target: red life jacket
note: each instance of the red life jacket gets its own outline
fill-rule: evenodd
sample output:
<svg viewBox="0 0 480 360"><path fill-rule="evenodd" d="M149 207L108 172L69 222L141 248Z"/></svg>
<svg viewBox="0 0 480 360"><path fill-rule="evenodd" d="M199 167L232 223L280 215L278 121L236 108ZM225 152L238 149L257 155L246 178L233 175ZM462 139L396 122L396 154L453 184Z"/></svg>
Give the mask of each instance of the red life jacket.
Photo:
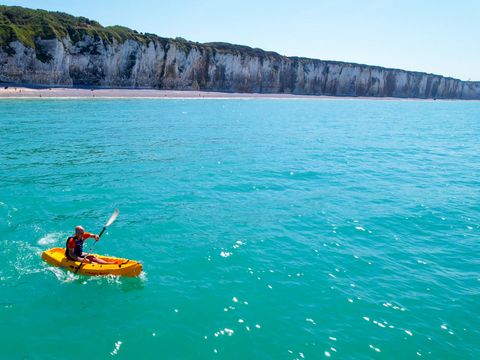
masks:
<svg viewBox="0 0 480 360"><path fill-rule="evenodd" d="M68 245L68 244L71 238L72 239L76 242L75 243L74 253L77 257L81 257L83 253L83 247L84 239L79 239L75 236L69 236L66 242L66 255L68 258L70 253Z"/></svg>

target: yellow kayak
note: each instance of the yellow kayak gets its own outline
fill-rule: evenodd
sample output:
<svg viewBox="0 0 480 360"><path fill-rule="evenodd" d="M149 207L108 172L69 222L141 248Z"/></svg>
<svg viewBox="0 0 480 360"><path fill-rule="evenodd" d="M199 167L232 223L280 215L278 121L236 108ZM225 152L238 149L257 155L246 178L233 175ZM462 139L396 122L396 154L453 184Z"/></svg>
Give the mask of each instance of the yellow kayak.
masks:
<svg viewBox="0 0 480 360"><path fill-rule="evenodd" d="M103 264L93 263L83 264L78 272L79 274L90 275L113 275L131 277L138 276L142 270L142 264L137 261L113 257L94 254L91 255L107 261L115 261L115 264ZM53 266L64 268L74 273L81 263L81 262L68 259L65 255L65 248L53 248L42 252L42 259Z"/></svg>

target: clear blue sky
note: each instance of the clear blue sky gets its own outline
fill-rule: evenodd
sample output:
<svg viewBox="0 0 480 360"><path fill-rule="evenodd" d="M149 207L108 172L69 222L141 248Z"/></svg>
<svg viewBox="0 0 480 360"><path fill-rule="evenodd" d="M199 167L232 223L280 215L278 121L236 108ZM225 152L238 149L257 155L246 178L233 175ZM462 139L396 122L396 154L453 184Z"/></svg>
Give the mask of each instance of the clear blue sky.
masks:
<svg viewBox="0 0 480 360"><path fill-rule="evenodd" d="M222 41L275 51L281 54L360 63L434 73L463 79L480 80L480 0L287 0L244 0L235 2L224 0L198 0L166 1L156 0L46 0L0 1L2 4L61 11L99 21L103 25L123 25L141 32L148 32L167 37L183 37L189 40L201 42Z"/></svg>

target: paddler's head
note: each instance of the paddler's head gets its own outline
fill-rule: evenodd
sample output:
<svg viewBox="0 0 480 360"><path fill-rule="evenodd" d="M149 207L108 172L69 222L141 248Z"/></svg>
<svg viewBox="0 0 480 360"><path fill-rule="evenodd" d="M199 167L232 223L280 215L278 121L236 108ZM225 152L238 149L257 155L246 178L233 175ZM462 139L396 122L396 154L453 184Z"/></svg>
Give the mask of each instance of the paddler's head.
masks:
<svg viewBox="0 0 480 360"><path fill-rule="evenodd" d="M81 237L82 237L85 231L83 227L81 226L76 226L75 231L76 236Z"/></svg>

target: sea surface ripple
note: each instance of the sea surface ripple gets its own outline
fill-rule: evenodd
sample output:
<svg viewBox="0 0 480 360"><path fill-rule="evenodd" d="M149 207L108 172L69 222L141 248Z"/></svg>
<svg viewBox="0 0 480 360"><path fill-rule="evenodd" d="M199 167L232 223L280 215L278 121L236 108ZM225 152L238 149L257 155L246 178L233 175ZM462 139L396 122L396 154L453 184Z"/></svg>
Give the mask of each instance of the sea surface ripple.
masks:
<svg viewBox="0 0 480 360"><path fill-rule="evenodd" d="M480 359L480 140L480 102L329 100L166 100L162 99L50 100L0 100L0 359L59 359L73 349L77 358L96 358L191 359ZM55 246L62 247L75 225L82 224L88 231L99 232L113 210L118 207L121 215L95 247L96 252L141 260L145 271L140 278L90 278L71 274L43 263L40 252Z"/></svg>

